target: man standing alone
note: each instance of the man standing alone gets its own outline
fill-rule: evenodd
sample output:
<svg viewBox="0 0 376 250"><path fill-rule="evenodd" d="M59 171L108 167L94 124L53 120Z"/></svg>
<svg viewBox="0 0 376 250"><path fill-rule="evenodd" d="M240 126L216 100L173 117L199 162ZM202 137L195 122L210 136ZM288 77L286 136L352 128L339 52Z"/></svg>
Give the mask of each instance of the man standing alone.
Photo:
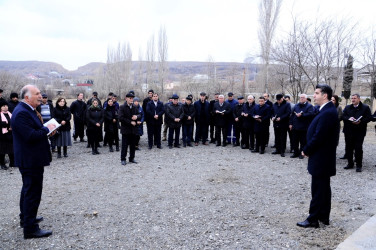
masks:
<svg viewBox="0 0 376 250"><path fill-rule="evenodd" d="M74 121L74 130L73 137L75 141L76 141L79 136L81 142L84 142L84 125L86 113L87 106L83 100L84 94L80 92L77 96L77 100L72 103L70 107L70 110L73 115Z"/></svg>
<svg viewBox="0 0 376 250"><path fill-rule="evenodd" d="M15 166L19 167L23 183L20 200L20 224L24 229L24 239L32 238L49 237L52 233L52 231L40 229L38 223L43 220L43 217L37 217L38 208L41 200L43 181L44 166L50 165L51 157L47 134L56 127L53 125L48 125L48 127L44 127L42 121L42 116L36 109L40 104L42 100L42 96L38 88L33 85L26 85L21 90L21 97L23 100L14 110L11 123L13 132L13 140L15 160Z"/></svg>
<svg viewBox="0 0 376 250"><path fill-rule="evenodd" d="M306 228L309 227L319 228L319 221L325 225L329 225L329 221L331 206L331 196L330 177L336 175L336 152L339 136L339 122L336 108L331 101L332 93L331 87L325 84L320 84L316 86L314 97L315 104L320 105L319 112L310 125L307 132L307 143L303 149L302 154L304 156L308 156L308 171L312 177L311 189L312 197L310 204L309 215L305 221L296 223L298 226Z"/></svg>

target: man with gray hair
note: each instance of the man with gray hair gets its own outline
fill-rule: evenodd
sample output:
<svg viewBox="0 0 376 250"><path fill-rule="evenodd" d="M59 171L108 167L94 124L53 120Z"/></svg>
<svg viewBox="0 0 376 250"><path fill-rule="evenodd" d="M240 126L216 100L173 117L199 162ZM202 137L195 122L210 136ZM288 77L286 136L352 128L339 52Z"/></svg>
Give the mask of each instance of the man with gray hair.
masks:
<svg viewBox="0 0 376 250"><path fill-rule="evenodd" d="M290 118L289 128L293 134L293 142L294 152L291 158L295 158L299 157L301 159L305 158L301 154L302 150L306 144L307 139L306 138L307 130L311 122L314 117L314 110L311 104L307 102L307 94L301 94L299 99L299 103L295 104L295 105Z"/></svg>
<svg viewBox="0 0 376 250"><path fill-rule="evenodd" d="M46 127L43 124L42 116L36 109L40 104L42 100L42 96L38 88L33 85L27 85L22 88L21 93L22 101L14 110L11 120L13 135L13 141L15 160L15 166L19 167L23 183L20 200L20 226L24 228L24 239L32 238L49 237L52 233L52 231L40 229L38 223L43 220L43 217L37 217L38 208L41 200L43 181L44 166L48 166L51 161L51 156L50 147L48 141L48 135L56 126L51 124Z"/></svg>
<svg viewBox="0 0 376 250"><path fill-rule="evenodd" d="M362 147L367 130L367 124L371 119L371 112L369 106L360 102L360 94L352 94L351 97L351 104L347 105L343 111L343 115L344 127L343 131L345 135L345 148L348 161L348 165L343 169L350 169L354 168L354 163L353 156L355 151L356 172L362 172L362 167L363 151Z"/></svg>

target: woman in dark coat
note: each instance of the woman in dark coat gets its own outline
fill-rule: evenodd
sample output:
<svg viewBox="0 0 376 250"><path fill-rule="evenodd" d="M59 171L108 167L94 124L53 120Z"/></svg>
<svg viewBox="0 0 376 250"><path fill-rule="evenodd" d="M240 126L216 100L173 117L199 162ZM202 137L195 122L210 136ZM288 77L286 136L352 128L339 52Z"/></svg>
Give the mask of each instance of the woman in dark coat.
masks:
<svg viewBox="0 0 376 250"><path fill-rule="evenodd" d="M97 104L99 103L97 99L92 100L92 104L88 109L86 115L87 128L87 132L88 142L92 149L92 155L99 154L98 149L99 142L102 141L103 136L102 135L102 131L101 127L103 123L104 119L104 110Z"/></svg>
<svg viewBox="0 0 376 250"><path fill-rule="evenodd" d="M105 139L106 137L109 145L109 150L110 152L114 152L113 148L113 144L115 141L116 151L119 151L119 146L118 125L119 125L118 118L118 114L116 108L113 104L113 102L112 98L108 98L106 102L106 107L104 111L104 123Z"/></svg>
<svg viewBox="0 0 376 250"><path fill-rule="evenodd" d="M1 111L0 113L1 117L1 121L0 142L0 161L1 169L7 170L8 168L5 164L5 154L8 154L10 162L9 166L14 167L13 141L13 140L11 124L11 114L8 110L8 105L6 101L1 101L0 103Z"/></svg>
<svg viewBox="0 0 376 250"><path fill-rule="evenodd" d="M70 122L71 118L71 113L69 107L67 107L66 99L62 97L59 97L56 103L54 114L55 112L55 118L57 122L61 124L58 131L55 136L56 144L58 151L58 153L57 158L61 158L61 147L63 147L63 153L64 157L68 157L67 152L67 146L72 146L71 137L71 132L70 134L71 126Z"/></svg>
<svg viewBox="0 0 376 250"><path fill-rule="evenodd" d="M136 143L135 148L136 150L140 150L139 144L140 140L140 138L143 134L143 123L145 119L145 115L143 109L139 104L140 100L138 97L135 97L133 101L133 105L137 108L138 108L139 112L141 116L141 120L139 121L137 121L138 129L136 135Z"/></svg>

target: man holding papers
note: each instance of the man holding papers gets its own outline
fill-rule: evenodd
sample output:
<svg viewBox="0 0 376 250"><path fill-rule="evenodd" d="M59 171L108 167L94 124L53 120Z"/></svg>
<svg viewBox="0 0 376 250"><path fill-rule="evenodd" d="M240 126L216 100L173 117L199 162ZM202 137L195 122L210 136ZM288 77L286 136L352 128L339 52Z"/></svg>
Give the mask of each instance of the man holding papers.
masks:
<svg viewBox="0 0 376 250"><path fill-rule="evenodd" d="M361 102L359 93L351 95L351 100L352 104L346 106L343 111L343 115L344 127L343 131L345 135L345 148L348 161L348 165L343 169L350 169L354 168L353 154L355 149L356 172L362 172L362 167L363 151L362 147L364 139L367 129L367 124L371 118L371 112L369 106Z"/></svg>

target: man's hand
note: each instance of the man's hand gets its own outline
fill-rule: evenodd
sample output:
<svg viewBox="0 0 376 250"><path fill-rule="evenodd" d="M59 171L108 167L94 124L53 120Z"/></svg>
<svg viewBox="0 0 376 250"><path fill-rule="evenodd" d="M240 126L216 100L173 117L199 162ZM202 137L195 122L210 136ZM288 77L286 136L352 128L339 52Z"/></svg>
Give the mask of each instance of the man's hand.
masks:
<svg viewBox="0 0 376 250"><path fill-rule="evenodd" d="M47 127L49 130L50 131L54 130L56 127L56 125L54 124L48 124Z"/></svg>
<svg viewBox="0 0 376 250"><path fill-rule="evenodd" d="M137 120L137 115L133 115L132 118L132 120Z"/></svg>
<svg viewBox="0 0 376 250"><path fill-rule="evenodd" d="M113 123L116 123L116 119L113 119Z"/></svg>
<svg viewBox="0 0 376 250"><path fill-rule="evenodd" d="M157 119L158 119L158 115L154 115L154 118Z"/></svg>
<svg viewBox="0 0 376 250"><path fill-rule="evenodd" d="M63 120L61 123L61 125L65 125L66 123L67 122Z"/></svg>
<svg viewBox="0 0 376 250"><path fill-rule="evenodd" d="M173 119L176 121L174 122L180 122L180 119L178 118Z"/></svg>
<svg viewBox="0 0 376 250"><path fill-rule="evenodd" d="M305 154L302 150L301 155L304 157L309 157L306 155Z"/></svg>
<svg viewBox="0 0 376 250"><path fill-rule="evenodd" d="M191 120L191 116L187 116L189 117L186 119Z"/></svg>
<svg viewBox="0 0 376 250"><path fill-rule="evenodd" d="M289 125L290 132L292 130L293 126L291 125Z"/></svg>
<svg viewBox="0 0 376 250"><path fill-rule="evenodd" d="M235 121L238 122L239 120L239 118L235 118Z"/></svg>
<svg viewBox="0 0 376 250"><path fill-rule="evenodd" d="M100 127L100 123L96 123L96 126L99 127Z"/></svg>
<svg viewBox="0 0 376 250"><path fill-rule="evenodd" d="M134 126L136 126L136 122L135 121L131 121L131 124Z"/></svg>

